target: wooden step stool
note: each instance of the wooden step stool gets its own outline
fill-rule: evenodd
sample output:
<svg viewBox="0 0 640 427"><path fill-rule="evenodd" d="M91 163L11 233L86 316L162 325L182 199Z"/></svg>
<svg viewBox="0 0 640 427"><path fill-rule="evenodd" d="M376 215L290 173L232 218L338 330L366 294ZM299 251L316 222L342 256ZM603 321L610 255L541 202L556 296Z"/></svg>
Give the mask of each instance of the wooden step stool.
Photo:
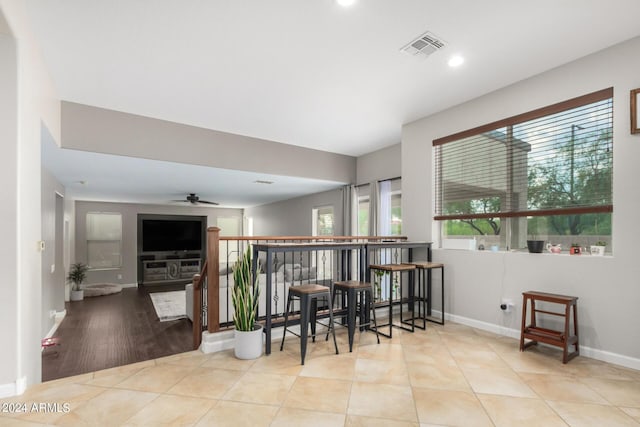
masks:
<svg viewBox="0 0 640 427"><path fill-rule="evenodd" d="M563 363L565 364L574 357L579 355L578 332L577 305L578 297L569 296L533 291L523 292L522 325L520 343L520 351L524 351L528 347L541 342L563 348ZM564 331L559 331L543 328L536 325L536 313L540 313L562 317L564 317ZM564 313L553 312L544 310L536 309L535 301L541 301L564 305L565 309ZM526 326L527 308L529 300L531 304L530 324ZM570 312L573 306L573 334L570 334L570 325L571 321ZM575 345L575 351L569 353L569 346ZM531 340L525 344L525 339Z"/></svg>

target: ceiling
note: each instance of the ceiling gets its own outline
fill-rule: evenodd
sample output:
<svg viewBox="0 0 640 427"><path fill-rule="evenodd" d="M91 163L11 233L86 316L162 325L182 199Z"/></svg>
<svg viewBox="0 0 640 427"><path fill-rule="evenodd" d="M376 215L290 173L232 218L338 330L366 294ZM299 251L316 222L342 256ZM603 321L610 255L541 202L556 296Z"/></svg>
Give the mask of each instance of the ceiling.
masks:
<svg viewBox="0 0 640 427"><path fill-rule="evenodd" d="M180 0L27 0L29 15L46 64L61 99L211 129L354 156L358 156L399 142L402 125L639 35L640 2L636 0L542 0L534 1L492 0L477 1L461 0L359 0L354 6L344 9L331 0ZM445 48L426 58L407 55L399 50L427 30L446 41ZM464 56L466 62L455 69L446 64L454 53Z"/></svg>

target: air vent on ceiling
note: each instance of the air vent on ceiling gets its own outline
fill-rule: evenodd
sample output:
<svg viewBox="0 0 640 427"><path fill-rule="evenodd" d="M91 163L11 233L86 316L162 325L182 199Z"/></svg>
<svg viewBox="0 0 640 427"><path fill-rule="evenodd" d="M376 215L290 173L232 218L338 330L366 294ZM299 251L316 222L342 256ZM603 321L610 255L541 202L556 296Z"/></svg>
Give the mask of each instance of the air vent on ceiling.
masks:
<svg viewBox="0 0 640 427"><path fill-rule="evenodd" d="M441 39L429 31L425 33L409 43L400 50L410 55L420 55L428 56L437 51L445 47L446 43Z"/></svg>

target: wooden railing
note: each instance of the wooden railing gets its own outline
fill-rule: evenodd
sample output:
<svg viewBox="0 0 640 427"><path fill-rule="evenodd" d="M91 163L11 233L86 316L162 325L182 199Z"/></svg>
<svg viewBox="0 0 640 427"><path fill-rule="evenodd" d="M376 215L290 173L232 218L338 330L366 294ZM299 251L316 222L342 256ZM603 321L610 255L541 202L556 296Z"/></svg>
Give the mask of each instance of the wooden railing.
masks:
<svg viewBox="0 0 640 427"><path fill-rule="evenodd" d="M230 270L238 255L242 254L247 244L262 243L300 243L323 242L354 242L365 243L387 241L407 241L406 236L231 236L220 237L220 228L210 226L207 230L207 259L200 274L193 277L193 330L194 348L198 348L201 342L203 330L212 333L231 328L232 324L228 312L224 323L220 322L220 279L226 280L227 294L231 275ZM219 275L221 262L226 265L227 271L223 276ZM221 257L221 244L223 245L224 257ZM312 262L311 254L306 263ZM335 267L331 265L328 270L332 271ZM227 307L229 307L229 301L224 301ZM316 255L315 262L320 262ZM233 250L229 249L233 243ZM271 300L264 303L271 304Z"/></svg>

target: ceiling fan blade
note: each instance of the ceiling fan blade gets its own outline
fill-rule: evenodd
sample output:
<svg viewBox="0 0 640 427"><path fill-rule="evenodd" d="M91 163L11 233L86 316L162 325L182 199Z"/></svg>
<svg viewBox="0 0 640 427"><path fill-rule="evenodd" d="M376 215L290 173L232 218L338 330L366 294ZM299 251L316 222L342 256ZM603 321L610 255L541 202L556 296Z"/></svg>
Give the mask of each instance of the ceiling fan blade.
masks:
<svg viewBox="0 0 640 427"><path fill-rule="evenodd" d="M219 203L215 202L208 201L204 200L199 200L198 203L214 205L219 205Z"/></svg>

